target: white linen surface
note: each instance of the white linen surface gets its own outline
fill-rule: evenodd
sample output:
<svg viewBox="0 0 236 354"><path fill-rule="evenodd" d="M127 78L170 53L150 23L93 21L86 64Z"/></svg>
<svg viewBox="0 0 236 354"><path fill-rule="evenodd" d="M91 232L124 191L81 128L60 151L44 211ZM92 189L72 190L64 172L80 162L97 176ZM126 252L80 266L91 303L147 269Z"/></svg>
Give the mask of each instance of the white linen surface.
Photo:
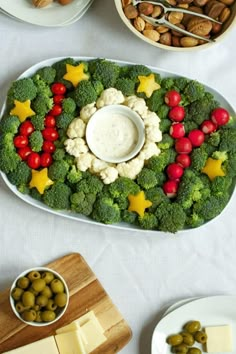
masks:
<svg viewBox="0 0 236 354"><path fill-rule="evenodd" d="M175 301L192 296L203 296L219 294L236 294L236 237L235 233L236 223L235 211L236 205L236 195L234 195L228 207L217 219L205 226L198 229L173 235L161 233L137 232L125 231L82 223L50 214L26 204L15 196L0 178L0 289L7 287L18 273L29 267L42 265L70 252L78 252L83 255L133 330L133 337L129 344L122 350L122 354L150 354L152 332L164 310ZM33 64L51 57L76 55L102 57L146 64L172 71L201 81L218 90L235 108L236 76L236 32L234 28L223 41L208 49L190 53L165 51L151 46L134 36L121 21L112 0L95 0L92 6L81 20L68 27L52 28L39 27L16 21L0 13L0 104L2 104L9 85L19 74Z"/></svg>

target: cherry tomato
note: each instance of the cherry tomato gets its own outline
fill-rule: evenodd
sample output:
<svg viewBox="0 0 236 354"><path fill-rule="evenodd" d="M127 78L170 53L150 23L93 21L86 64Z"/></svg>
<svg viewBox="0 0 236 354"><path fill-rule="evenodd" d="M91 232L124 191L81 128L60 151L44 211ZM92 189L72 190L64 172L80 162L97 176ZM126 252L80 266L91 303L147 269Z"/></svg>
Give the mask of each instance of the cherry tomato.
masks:
<svg viewBox="0 0 236 354"><path fill-rule="evenodd" d="M22 160L27 160L27 159L29 155L32 151L30 147L28 146L24 146L26 147L23 147L19 149L18 150L17 152L19 156L20 156Z"/></svg>
<svg viewBox="0 0 236 354"><path fill-rule="evenodd" d="M51 165L53 159L52 158L51 154L50 154L46 152L45 152L41 154L40 161L40 165L43 167L47 167Z"/></svg>
<svg viewBox="0 0 236 354"><path fill-rule="evenodd" d="M176 106L172 108L171 109L168 114L169 118L174 121L179 122L180 122L184 119L185 115L185 111L184 107L180 106Z"/></svg>
<svg viewBox="0 0 236 354"><path fill-rule="evenodd" d="M213 132L217 129L217 125L210 120L205 120L201 125L201 130L202 130L204 134L209 134Z"/></svg>
<svg viewBox="0 0 236 354"><path fill-rule="evenodd" d="M58 139L59 135L56 129L48 127L43 130L42 129L42 134L45 140L54 141Z"/></svg>
<svg viewBox="0 0 236 354"><path fill-rule="evenodd" d="M190 132L188 136L188 137L190 140L193 146L196 147L201 146L204 141L205 137L204 133L200 130L199 129L195 129L191 131Z"/></svg>
<svg viewBox="0 0 236 354"><path fill-rule="evenodd" d="M181 166L184 168L186 168L190 166L191 162L190 156L186 154L180 154L176 156L176 162Z"/></svg>
<svg viewBox="0 0 236 354"><path fill-rule="evenodd" d="M56 116L60 115L62 112L62 107L60 105L56 104L55 104L51 110L50 109L49 115Z"/></svg>
<svg viewBox="0 0 236 354"><path fill-rule="evenodd" d="M179 104L181 100L181 96L180 96L179 92L175 91L176 90L171 90L166 93L164 98L165 102L169 107L173 107L178 105Z"/></svg>
<svg viewBox="0 0 236 354"><path fill-rule="evenodd" d="M47 115L45 118L44 123L45 127L53 127L51 128L55 127L56 123L55 117L50 115Z"/></svg>
<svg viewBox="0 0 236 354"><path fill-rule="evenodd" d="M63 100L65 97L64 95L55 95L53 98L54 103L57 104L61 104Z"/></svg>
<svg viewBox="0 0 236 354"><path fill-rule="evenodd" d="M66 92L66 88L64 84L57 82L59 83L56 83L52 84L51 89L51 91L54 93L52 94L58 95L62 95Z"/></svg>
<svg viewBox="0 0 236 354"><path fill-rule="evenodd" d="M191 152L192 150L192 144L189 138L185 137L183 137L178 139L177 139L175 143L175 150L180 154L187 154Z"/></svg>
<svg viewBox="0 0 236 354"><path fill-rule="evenodd" d="M15 137L14 140L14 146L17 148L22 148L27 146L28 144L28 140L27 136L21 135L19 135Z"/></svg>
<svg viewBox="0 0 236 354"><path fill-rule="evenodd" d="M170 128L170 131L169 132L171 137L176 138L180 138L184 136L185 134L185 129L183 124L181 123L173 123Z"/></svg>
<svg viewBox="0 0 236 354"><path fill-rule="evenodd" d="M20 129L19 130L21 135L28 136L35 130L33 124L29 121L28 120L24 121L20 126Z"/></svg>
<svg viewBox="0 0 236 354"><path fill-rule="evenodd" d="M51 141L45 140L43 143L42 150L45 152L49 153L53 153L56 149L56 148L53 142Z"/></svg>
<svg viewBox="0 0 236 354"><path fill-rule="evenodd" d="M178 188L178 182L173 180L170 180L166 181L163 185L163 190L166 195L170 198L172 198L176 196Z"/></svg>
<svg viewBox="0 0 236 354"><path fill-rule="evenodd" d="M30 168L35 169L39 168L40 166L40 155L38 153L34 152L33 152L31 153L30 153L27 159L27 163Z"/></svg>
<svg viewBox="0 0 236 354"><path fill-rule="evenodd" d="M175 180L181 178L181 175L182 177L184 171L182 167L178 164L176 163L172 163L170 164L169 164L166 171L168 176L170 180Z"/></svg>
<svg viewBox="0 0 236 354"><path fill-rule="evenodd" d="M229 112L225 109L220 107L213 110L211 114L211 118L214 123L218 125L223 125L227 124L230 118Z"/></svg>

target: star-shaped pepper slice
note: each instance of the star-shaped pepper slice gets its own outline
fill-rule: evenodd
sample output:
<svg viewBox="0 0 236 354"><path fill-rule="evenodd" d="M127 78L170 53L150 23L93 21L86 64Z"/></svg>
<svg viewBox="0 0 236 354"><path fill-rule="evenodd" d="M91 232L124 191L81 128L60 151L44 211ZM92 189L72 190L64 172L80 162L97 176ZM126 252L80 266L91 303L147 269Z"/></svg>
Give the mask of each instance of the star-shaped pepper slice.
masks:
<svg viewBox="0 0 236 354"><path fill-rule="evenodd" d="M140 83L137 89L138 94L139 93L144 92L148 98L152 95L154 91L158 90L161 86L155 81L155 75L153 74L148 75L150 76L138 76Z"/></svg>
<svg viewBox="0 0 236 354"><path fill-rule="evenodd" d="M27 118L32 116L35 115L35 112L31 109L30 104L31 106L31 101L29 100L27 100L23 102L17 101L19 100L14 100L14 108L10 111L10 115L13 115L18 116L21 122L24 122Z"/></svg>
<svg viewBox="0 0 236 354"><path fill-rule="evenodd" d="M53 184L54 183L48 176L48 170L49 169L45 168L39 171L33 169L32 172L32 177L28 187L32 188L35 187L41 195L42 194L43 194L46 188Z"/></svg>
<svg viewBox="0 0 236 354"><path fill-rule="evenodd" d="M131 211L135 212L140 215L139 216L143 217L144 215L145 209L151 206L152 204L152 202L148 200L145 199L145 196L144 191L140 191L138 194L134 195L129 195L128 198L130 204L129 205L128 210Z"/></svg>
<svg viewBox="0 0 236 354"><path fill-rule="evenodd" d="M220 159L218 159L208 158L204 167L201 171L203 173L207 174L210 180L212 181L215 177L220 176L225 176L225 172L223 171L222 166L223 161Z"/></svg>
<svg viewBox="0 0 236 354"><path fill-rule="evenodd" d="M64 79L71 82L75 88L76 86L77 88L78 83L83 80L87 80L89 79L89 75L84 72L85 68L85 65L82 63L78 64L80 65L75 66L68 64L66 64L66 69L67 73L63 76Z"/></svg>

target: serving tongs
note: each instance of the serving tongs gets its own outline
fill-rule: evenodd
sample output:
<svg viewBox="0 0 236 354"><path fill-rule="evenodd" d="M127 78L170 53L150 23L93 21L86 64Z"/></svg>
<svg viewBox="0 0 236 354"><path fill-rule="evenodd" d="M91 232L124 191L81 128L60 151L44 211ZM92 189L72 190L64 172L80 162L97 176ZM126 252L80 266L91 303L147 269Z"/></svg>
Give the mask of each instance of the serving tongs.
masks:
<svg viewBox="0 0 236 354"><path fill-rule="evenodd" d="M194 38L203 40L207 42L215 42L215 40L214 39L210 39L190 32L179 27L173 24L166 19L166 14L169 12L179 12L189 14L210 20L211 21L219 24L223 24L222 23L206 15L199 13L194 12L190 10L178 7L174 7L165 2L164 3L157 0L158 1L152 0L154 1L144 1L147 3L160 6L163 10L163 14L162 17L158 18L152 18L152 17L141 14L140 15L144 20L154 26L164 25L164 26L181 33ZM139 4L145 2L141 0L132 0L133 7Z"/></svg>

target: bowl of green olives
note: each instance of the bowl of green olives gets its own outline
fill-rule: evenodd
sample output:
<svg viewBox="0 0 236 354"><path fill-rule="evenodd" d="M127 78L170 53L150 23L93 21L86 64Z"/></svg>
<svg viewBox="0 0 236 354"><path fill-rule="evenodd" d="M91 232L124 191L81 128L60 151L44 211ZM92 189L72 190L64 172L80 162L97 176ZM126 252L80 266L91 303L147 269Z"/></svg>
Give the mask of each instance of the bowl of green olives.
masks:
<svg viewBox="0 0 236 354"><path fill-rule="evenodd" d="M22 321L27 324L34 326L44 326L52 324L61 318L67 309L69 301L69 290L65 281L61 275L54 270L44 267L39 267L35 268L29 269L20 274L14 281L10 290L10 304L15 315Z"/></svg>

